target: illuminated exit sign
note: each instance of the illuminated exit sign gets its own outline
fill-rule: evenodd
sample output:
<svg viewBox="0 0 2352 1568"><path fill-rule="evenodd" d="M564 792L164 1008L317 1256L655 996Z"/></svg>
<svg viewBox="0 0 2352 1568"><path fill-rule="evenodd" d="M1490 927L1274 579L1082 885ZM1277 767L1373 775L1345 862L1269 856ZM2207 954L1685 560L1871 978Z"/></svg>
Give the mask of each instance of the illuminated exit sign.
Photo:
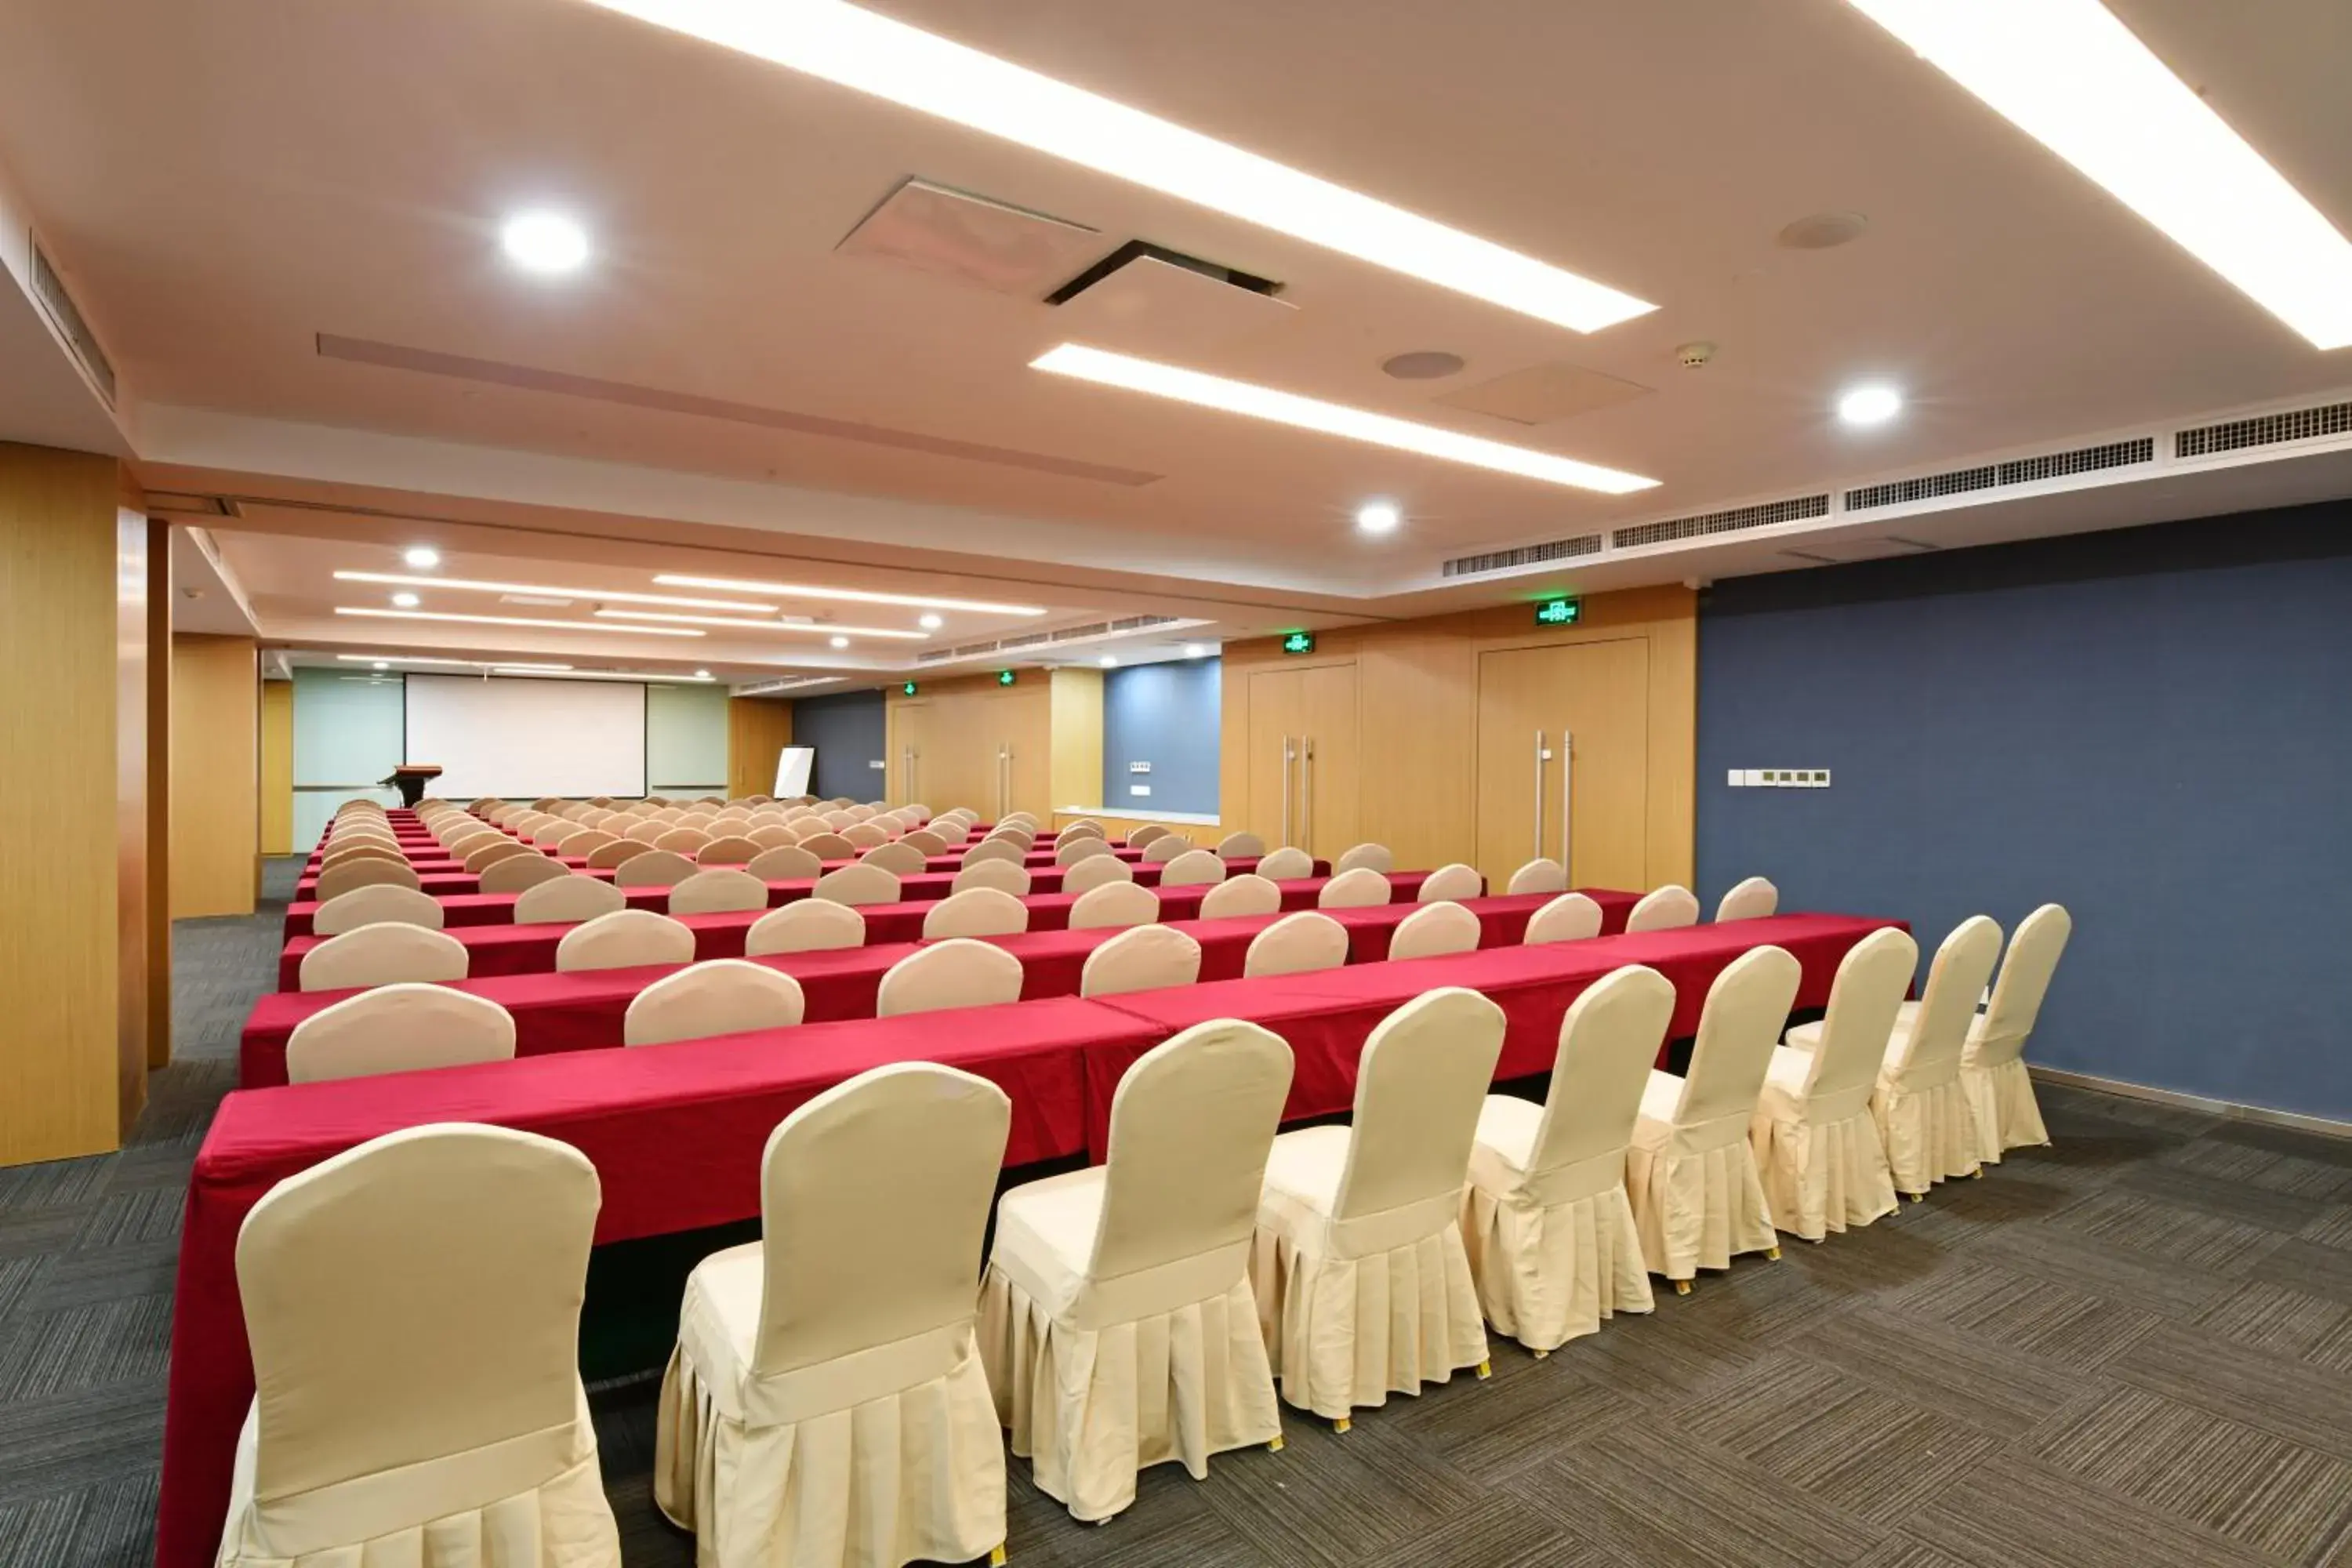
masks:
<svg viewBox="0 0 2352 1568"><path fill-rule="evenodd" d="M998 684L1003 687L1009 687L1014 685L1016 678L1015 673L1013 669L1006 669L999 672L997 679Z"/></svg>
<svg viewBox="0 0 2352 1568"><path fill-rule="evenodd" d="M1282 651L1287 654L1308 654L1314 651L1316 645L1314 633L1304 631L1295 631L1284 637L1281 644Z"/></svg>
<svg viewBox="0 0 2352 1568"><path fill-rule="evenodd" d="M1564 596L1540 601L1535 605L1535 620L1538 625L1553 626L1576 625L1580 621L1580 600L1574 596Z"/></svg>
<svg viewBox="0 0 2352 1568"><path fill-rule="evenodd" d="M902 684L902 695L910 698L915 697L919 692L918 683L910 679Z"/></svg>

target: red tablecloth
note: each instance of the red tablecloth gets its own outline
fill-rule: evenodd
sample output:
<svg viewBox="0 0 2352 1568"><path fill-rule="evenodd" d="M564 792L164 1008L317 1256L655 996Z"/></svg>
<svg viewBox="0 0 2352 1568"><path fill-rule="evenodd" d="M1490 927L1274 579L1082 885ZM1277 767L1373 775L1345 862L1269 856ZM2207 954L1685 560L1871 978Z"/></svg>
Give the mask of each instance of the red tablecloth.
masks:
<svg viewBox="0 0 2352 1568"><path fill-rule="evenodd" d="M465 864L428 837L421 842L404 841L399 847L419 879L466 875ZM926 858L926 872L952 874L963 867L962 854L945 854ZM298 893L311 892L324 854L317 853L308 860L298 880ZM1055 868L1055 853L1051 850L1033 851L1024 858L1024 866L1034 872ZM543 847L535 847L573 870L587 870L584 856L556 856ZM1140 868L1141 850L1115 848L1113 856ZM1255 869L1257 858L1238 858L1227 863L1235 875L1243 869ZM845 858L823 863L829 870L853 862ZM610 879L611 868L600 868L592 873ZM474 888L446 888L443 891L472 891Z"/></svg>

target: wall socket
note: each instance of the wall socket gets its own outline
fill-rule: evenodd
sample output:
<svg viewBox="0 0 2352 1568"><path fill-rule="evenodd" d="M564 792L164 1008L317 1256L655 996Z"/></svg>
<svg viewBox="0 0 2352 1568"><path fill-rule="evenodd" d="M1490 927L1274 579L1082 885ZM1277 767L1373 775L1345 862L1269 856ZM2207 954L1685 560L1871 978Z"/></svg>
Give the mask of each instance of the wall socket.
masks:
<svg viewBox="0 0 2352 1568"><path fill-rule="evenodd" d="M1132 774L1147 774L1152 771L1152 764L1147 761L1134 761L1128 763L1128 771Z"/></svg>
<svg viewBox="0 0 2352 1568"><path fill-rule="evenodd" d="M1777 787L1825 788L1831 786L1832 775L1829 769L1799 769L1767 768L1763 769L1729 769L1727 783L1729 787Z"/></svg>

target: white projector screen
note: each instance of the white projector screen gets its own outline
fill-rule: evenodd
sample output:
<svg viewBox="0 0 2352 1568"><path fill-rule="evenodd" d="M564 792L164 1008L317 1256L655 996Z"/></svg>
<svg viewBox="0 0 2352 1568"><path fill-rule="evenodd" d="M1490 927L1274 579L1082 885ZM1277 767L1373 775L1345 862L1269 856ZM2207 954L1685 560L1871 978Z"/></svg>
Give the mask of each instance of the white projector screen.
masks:
<svg viewBox="0 0 2352 1568"><path fill-rule="evenodd" d="M439 797L461 801L478 796L642 796L646 791L646 696L642 683L408 674L405 678L404 761L445 769L428 788Z"/></svg>

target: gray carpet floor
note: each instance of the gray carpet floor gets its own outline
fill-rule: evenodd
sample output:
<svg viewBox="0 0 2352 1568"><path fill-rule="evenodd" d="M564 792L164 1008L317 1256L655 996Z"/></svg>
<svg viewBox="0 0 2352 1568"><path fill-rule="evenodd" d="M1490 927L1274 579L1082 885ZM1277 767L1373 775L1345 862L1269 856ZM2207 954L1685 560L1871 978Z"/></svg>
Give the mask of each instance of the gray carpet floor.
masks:
<svg viewBox="0 0 2352 1568"><path fill-rule="evenodd" d="M1105 1527L1076 1526L1013 1464L1011 1552L1014 1563L1148 1568L1589 1564L1629 1568L1705 1564L1869 1568L2226 1568L2352 1563L2352 1144L2045 1086L2055 1149L2016 1153L1981 1181L1951 1184L1870 1229L1738 1267L1540 1363L1498 1342L1492 1382L1462 1379L1363 1415L1346 1436L1291 1414L1286 1450L1221 1456L1202 1485L1170 1466L1147 1473L1137 1507ZM144 1563L150 1554L176 1240L186 1172L217 1100L231 1085L237 1027L272 973L280 914L274 903L252 920L183 922L177 931L174 1066L157 1074L137 1137L118 1155L0 1172L0 1561L14 1567ZM655 1381L602 1384L593 1394L609 1486L631 1565L688 1564L692 1543L658 1519L649 1498ZM278 864L269 884L282 899L292 871Z"/></svg>

